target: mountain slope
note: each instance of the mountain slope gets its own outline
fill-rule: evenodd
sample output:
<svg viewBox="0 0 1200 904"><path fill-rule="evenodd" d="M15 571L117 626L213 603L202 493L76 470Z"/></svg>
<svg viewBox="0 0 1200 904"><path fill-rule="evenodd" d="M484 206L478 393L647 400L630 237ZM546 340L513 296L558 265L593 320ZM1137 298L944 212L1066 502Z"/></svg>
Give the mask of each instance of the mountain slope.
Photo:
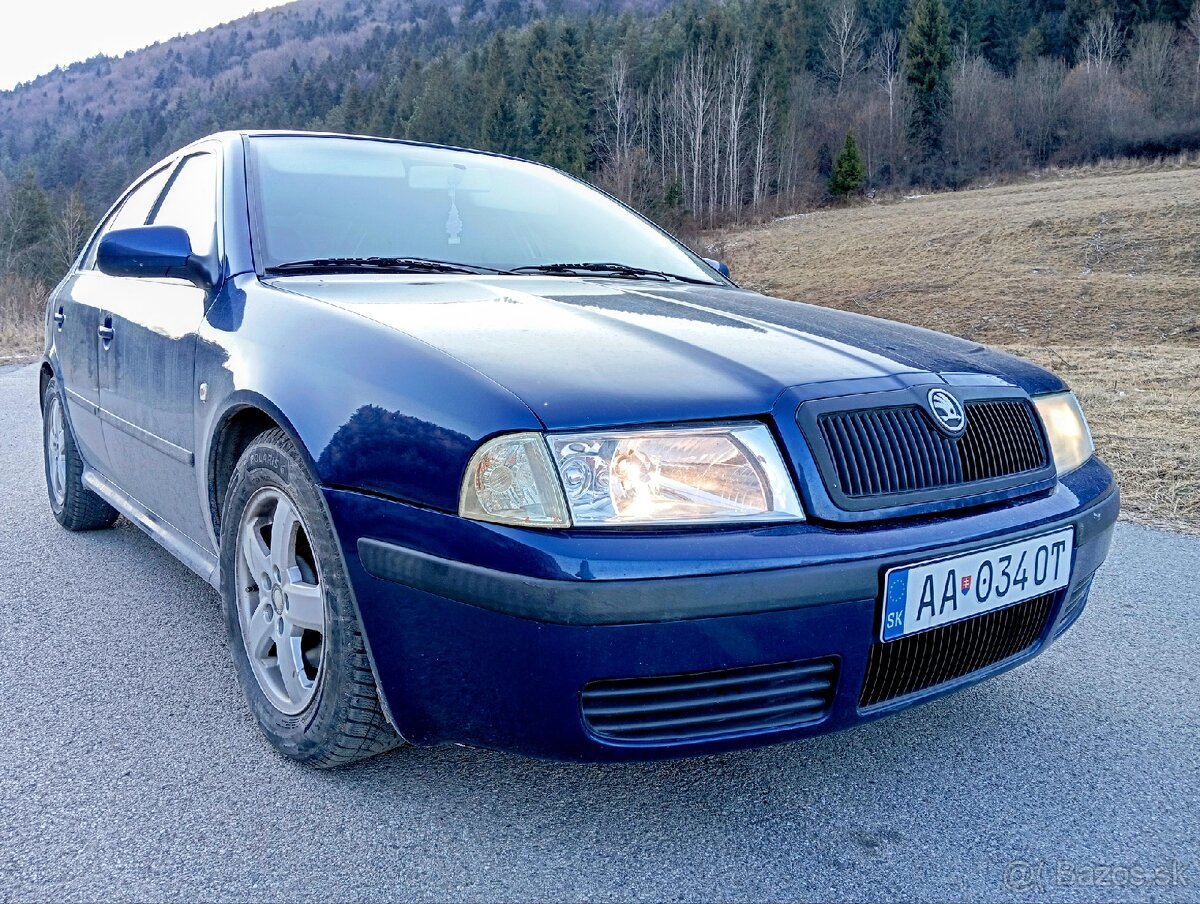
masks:
<svg viewBox="0 0 1200 904"><path fill-rule="evenodd" d="M662 5L658 0L549 0L466 0L466 22L463 3L431 0L300 0L128 53L120 58L98 57L60 69L0 94L0 171L12 175L31 164L45 189L81 187L89 207L94 210L112 198L136 172L179 145L219 129L318 127L352 82L366 89L379 73L410 59L427 59L450 48L474 45L499 28L521 25L546 11L585 15L599 8L653 10ZM289 89L288 104L272 104L282 85Z"/></svg>
<svg viewBox="0 0 1200 904"><path fill-rule="evenodd" d="M0 95L0 162L18 164L36 153L45 163L38 167L44 186L72 185L86 172L91 197L112 197L138 164L147 165L171 147L214 129L239 125L222 119L221 109L241 109L267 91L273 81L289 72L299 73L352 48L363 48L375 42L382 50L422 24L435 31L449 18L448 8L403 0L300 0L294 3L135 51L118 59L98 57L49 74ZM94 138L104 135L103 153L95 154Z"/></svg>

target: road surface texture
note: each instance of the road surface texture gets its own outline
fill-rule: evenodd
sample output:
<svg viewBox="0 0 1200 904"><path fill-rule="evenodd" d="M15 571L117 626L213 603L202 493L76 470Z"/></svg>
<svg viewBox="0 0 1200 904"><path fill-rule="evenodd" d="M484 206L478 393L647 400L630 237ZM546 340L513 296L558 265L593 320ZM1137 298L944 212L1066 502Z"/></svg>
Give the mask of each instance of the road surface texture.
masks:
<svg viewBox="0 0 1200 904"><path fill-rule="evenodd" d="M1120 524L1115 549L1082 620L1057 646L1025 667L953 697L853 731L758 751L638 766L558 765L466 748L408 749L350 769L323 773L295 766L274 753L259 735L237 689L214 592L132 526L74 536L58 528L48 512L42 474L35 366L0 371L0 601L0 899L9 900L758 900L1200 900L1200 663L1194 583L1200 560L1200 538Z"/></svg>

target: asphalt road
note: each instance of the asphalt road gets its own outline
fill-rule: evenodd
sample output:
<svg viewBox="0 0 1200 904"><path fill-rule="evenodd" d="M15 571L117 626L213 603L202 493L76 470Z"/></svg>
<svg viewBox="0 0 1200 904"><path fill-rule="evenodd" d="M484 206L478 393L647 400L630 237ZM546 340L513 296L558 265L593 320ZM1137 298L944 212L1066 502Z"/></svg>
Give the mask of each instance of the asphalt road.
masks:
<svg viewBox="0 0 1200 904"><path fill-rule="evenodd" d="M1180 900L1200 900L1200 651L1196 623L1200 539L1123 524L1084 618L1057 646L1025 667L971 690L868 727L766 750L658 764L604 767L544 764L510 755L460 748L403 751L352 769L319 773L284 762L259 736L236 687L214 593L132 526L77 536L60 530L48 512L41 472L35 368L8 369L0 372L0 894L3 900L400 899L443 900Z"/></svg>

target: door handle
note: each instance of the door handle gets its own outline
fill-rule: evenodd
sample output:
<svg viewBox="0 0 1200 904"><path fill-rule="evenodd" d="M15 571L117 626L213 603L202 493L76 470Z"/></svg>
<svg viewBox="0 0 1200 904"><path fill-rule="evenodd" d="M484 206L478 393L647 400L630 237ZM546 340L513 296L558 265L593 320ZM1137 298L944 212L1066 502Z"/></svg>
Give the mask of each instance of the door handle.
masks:
<svg viewBox="0 0 1200 904"><path fill-rule="evenodd" d="M98 336L106 343L111 342L115 335L115 331L112 325L112 318L106 318L104 323L98 327Z"/></svg>
<svg viewBox="0 0 1200 904"><path fill-rule="evenodd" d="M64 308L60 306L53 316L53 320L58 328L62 328L65 322L65 317Z"/></svg>

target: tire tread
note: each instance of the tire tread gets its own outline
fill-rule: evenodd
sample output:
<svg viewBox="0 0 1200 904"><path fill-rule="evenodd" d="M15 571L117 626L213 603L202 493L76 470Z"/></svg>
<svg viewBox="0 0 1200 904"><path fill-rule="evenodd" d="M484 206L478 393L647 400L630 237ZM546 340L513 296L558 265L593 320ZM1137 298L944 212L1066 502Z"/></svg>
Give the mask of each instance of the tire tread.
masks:
<svg viewBox="0 0 1200 904"><path fill-rule="evenodd" d="M325 654L343 656L340 687L326 689L337 694L335 699L320 700L319 706L333 706L333 720L325 723L318 736L307 737L301 742L283 739L272 732L267 725L262 726L269 739L285 754L319 768L338 767L387 752L406 744L386 717L360 623L356 613L352 624L345 620L342 649L327 650ZM287 434L278 428L261 433L248 445L236 470L245 474L250 449L267 444L287 457L292 475L307 475L307 468ZM345 585L345 591L352 602L353 591L345 577L345 569L331 524L328 528L334 554L339 557L334 570ZM229 515L222 522L235 526L238 519L228 506L240 481L231 481L224 510ZM237 620L236 603L226 600L232 640L233 622ZM230 593L231 579L226 578L226 594ZM327 642L332 645L332 632L327 632ZM244 655L240 649L234 649L234 656ZM247 691L252 694L258 689L252 688Z"/></svg>
<svg viewBox="0 0 1200 904"><path fill-rule="evenodd" d="M61 526L71 531L87 531L113 527L120 513L99 496L87 488L82 481L84 465L67 418L65 404L59 394L57 377L47 382L42 402L43 414L52 395L57 397L63 412L66 465L65 496L62 510L56 512L51 498L51 510ZM48 466L44 461L47 471L47 489L50 494ZM43 441L45 444L47 425L43 423Z"/></svg>

